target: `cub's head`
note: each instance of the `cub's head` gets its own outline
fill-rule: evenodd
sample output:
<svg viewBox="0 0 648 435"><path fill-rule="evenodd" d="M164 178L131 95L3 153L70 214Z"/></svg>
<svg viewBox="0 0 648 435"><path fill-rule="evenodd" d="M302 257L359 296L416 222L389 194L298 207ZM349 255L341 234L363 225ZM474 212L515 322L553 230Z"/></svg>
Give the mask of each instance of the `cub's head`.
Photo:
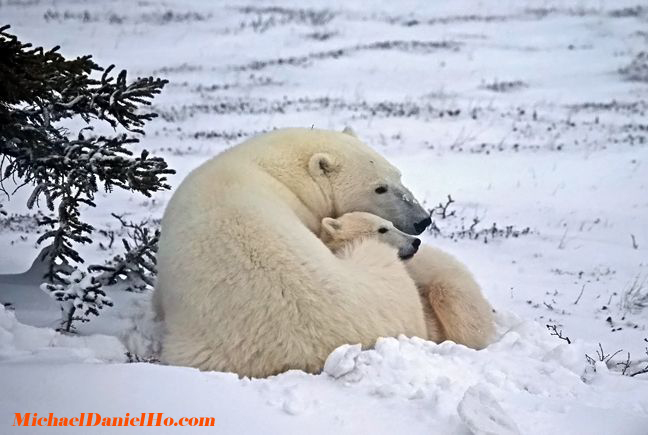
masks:
<svg viewBox="0 0 648 435"><path fill-rule="evenodd" d="M416 253L421 242L418 238L407 234L397 229L391 222L373 214L362 212L347 213L336 219L327 217L322 220L320 238L332 251L336 252L355 240L366 238L375 238L398 249L398 254L401 259L405 260L410 258Z"/></svg>

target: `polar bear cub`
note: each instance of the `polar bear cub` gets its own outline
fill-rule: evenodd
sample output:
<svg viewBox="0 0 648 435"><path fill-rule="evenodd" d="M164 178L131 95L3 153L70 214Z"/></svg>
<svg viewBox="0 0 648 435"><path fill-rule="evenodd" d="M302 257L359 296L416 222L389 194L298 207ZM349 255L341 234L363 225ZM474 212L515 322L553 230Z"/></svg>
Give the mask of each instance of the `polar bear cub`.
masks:
<svg viewBox="0 0 648 435"><path fill-rule="evenodd" d="M421 246L420 239L397 230L392 223L373 214L361 212L350 212L336 219L326 217L322 221L320 238L328 248L338 255L342 255L349 246L353 246L358 240L375 239L398 249L398 255L403 260L407 270L417 286L422 302L429 340L437 342L449 340L477 349L485 348L492 340L495 328L492 310L473 277L464 265L447 253L427 245Z"/></svg>

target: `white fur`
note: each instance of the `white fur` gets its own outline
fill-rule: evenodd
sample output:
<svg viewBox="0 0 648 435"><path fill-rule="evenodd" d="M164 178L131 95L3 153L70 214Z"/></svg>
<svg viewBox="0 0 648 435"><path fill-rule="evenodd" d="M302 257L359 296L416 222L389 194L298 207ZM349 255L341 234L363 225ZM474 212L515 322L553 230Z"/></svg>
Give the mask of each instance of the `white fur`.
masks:
<svg viewBox="0 0 648 435"><path fill-rule="evenodd" d="M318 239L321 219L357 209L383 208L405 227L420 219L424 211L407 202L374 193L375 185L387 185L396 192L407 191L400 183L400 173L384 159L356 138L347 134L305 129L285 129L259 136L225 152L194 170L181 184L171 199L164 215L158 257L159 273L155 305L164 319L167 333L163 341L162 360L171 364L191 366L206 370L232 371L241 375L261 377L292 369L319 372L329 352L344 343L360 343L365 347L372 346L378 337L402 334L426 336L421 303L416 288L392 247L370 240L354 245L339 259Z"/></svg>
<svg viewBox="0 0 648 435"><path fill-rule="evenodd" d="M410 276L415 282L419 290L424 311L428 339L437 342L449 340L480 350L491 342L494 334L494 320L491 308L473 277L464 265L450 255L434 247L422 245L412 259L404 262ZM389 221L371 214L355 212L345 214L337 219L324 218L322 223L321 238L332 251L336 252L359 240L373 239L401 249L411 246L412 237L395 229ZM378 232L381 227L384 232Z"/></svg>
<svg viewBox="0 0 648 435"><path fill-rule="evenodd" d="M492 342L495 330L492 308L483 295L479 286L472 275L464 265L448 253L428 245L422 245L416 255L405 263L407 270L416 283L421 295L430 340L438 342L448 339L475 349L482 349Z"/></svg>

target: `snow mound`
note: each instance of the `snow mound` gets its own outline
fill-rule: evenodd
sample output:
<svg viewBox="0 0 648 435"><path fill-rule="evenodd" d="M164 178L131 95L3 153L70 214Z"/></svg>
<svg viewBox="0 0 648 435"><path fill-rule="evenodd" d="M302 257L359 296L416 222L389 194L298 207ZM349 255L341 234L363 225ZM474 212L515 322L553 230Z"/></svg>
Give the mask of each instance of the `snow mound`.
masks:
<svg viewBox="0 0 648 435"><path fill-rule="evenodd" d="M364 350L358 345L346 344L333 351L327 360L322 375L313 375L295 370L265 379L240 379L235 375L153 364L105 364L124 361L125 346L116 337L101 335L67 336L50 329L24 325L7 309L0 307L0 384L16 394L0 401L0 409L36 407L37 412L52 412L54 402L56 413L74 415L94 407L112 415L157 410L178 416L198 414L215 417L216 421L227 422L236 414L236 433L359 433L436 433L490 435L565 433L603 433L644 434L648 419L648 389L645 383L608 371L604 365L593 368L585 362L584 349L591 344L576 342L569 344L550 336L539 324L522 320L511 314L498 314L499 339L485 350L477 351L449 342L437 344L417 338L380 338L373 349ZM150 314L149 300L143 299L139 305L135 304L129 317L131 337L124 337L129 349L145 353L155 348L159 331ZM58 402L60 384L85 393L80 401ZM110 388L111 397L138 396L130 400L106 402L104 396L95 393ZM173 395L150 393L161 389L174 391ZM181 405L173 398L184 397ZM47 382L55 374L56 383Z"/></svg>
<svg viewBox="0 0 648 435"><path fill-rule="evenodd" d="M346 344L339 347L332 352L327 359L324 366L323 371L333 377L338 378L350 372L355 366L357 356L361 353L361 344L352 345Z"/></svg>
<svg viewBox="0 0 648 435"><path fill-rule="evenodd" d="M61 362L121 362L125 360L126 349L116 337L101 334L87 336L65 335L50 328L40 328L20 323L13 313L0 304L0 362Z"/></svg>
<svg viewBox="0 0 648 435"><path fill-rule="evenodd" d="M520 432L515 423L501 407L488 389L484 388L479 384L468 389L465 394L458 407L458 413L463 422L466 424L475 435L518 435Z"/></svg>
<svg viewBox="0 0 648 435"><path fill-rule="evenodd" d="M593 344L580 342L568 344L548 335L541 324L521 320L513 314L499 315L500 338L485 350L477 351L451 342L435 343L416 338L380 338L373 349L360 351L359 345L338 347L328 358L324 372L339 382L365 395L387 400L423 402L429 413L470 431L475 435L533 433L551 433L551 428L575 426L572 433L580 433L586 427L597 433L602 426L616 433L640 434L648 421L648 389L639 394L641 387L630 379L602 368L596 371L586 362L584 354ZM610 421L606 418L572 421L573 415L617 416Z"/></svg>
<svg viewBox="0 0 648 435"><path fill-rule="evenodd" d="M128 299L129 309L118 314L123 325L123 329L118 334L121 341L130 353L144 359L157 359L161 350L161 342L163 331L163 322L156 319L151 300L153 294L150 292Z"/></svg>

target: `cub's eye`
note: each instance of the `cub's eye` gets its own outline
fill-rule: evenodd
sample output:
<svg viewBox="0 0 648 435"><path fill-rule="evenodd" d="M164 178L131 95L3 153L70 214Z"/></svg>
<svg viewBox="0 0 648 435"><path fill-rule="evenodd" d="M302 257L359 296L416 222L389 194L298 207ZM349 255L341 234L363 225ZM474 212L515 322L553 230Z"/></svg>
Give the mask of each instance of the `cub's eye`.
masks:
<svg viewBox="0 0 648 435"><path fill-rule="evenodd" d="M388 229L384 227L382 227L378 229L379 234L380 233L384 233L388 232Z"/></svg>
<svg viewBox="0 0 648 435"><path fill-rule="evenodd" d="M377 194L381 194L386 193L388 189L387 188L386 186L380 186L376 188L375 191Z"/></svg>

